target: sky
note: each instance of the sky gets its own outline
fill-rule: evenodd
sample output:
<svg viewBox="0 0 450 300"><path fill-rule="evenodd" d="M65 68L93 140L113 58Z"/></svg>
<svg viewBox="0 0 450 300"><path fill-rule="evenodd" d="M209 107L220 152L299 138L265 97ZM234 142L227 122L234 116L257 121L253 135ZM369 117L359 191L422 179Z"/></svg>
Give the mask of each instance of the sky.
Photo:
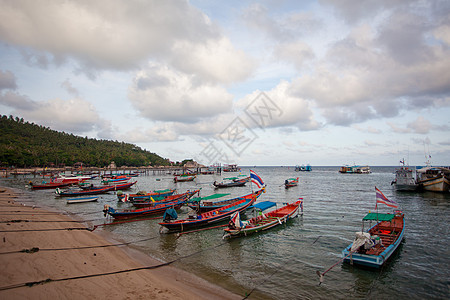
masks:
<svg viewBox="0 0 450 300"><path fill-rule="evenodd" d="M319 166L362 165L399 165L404 158L408 165L424 165L428 158L433 165L450 165L450 0L424 1L381 0L253 1L167 0L163 1L115 0L0 0L0 114L22 118L27 121L83 137L122 141L133 144L173 161L193 159L205 165L217 163L246 165L289 166L307 164Z"/></svg>

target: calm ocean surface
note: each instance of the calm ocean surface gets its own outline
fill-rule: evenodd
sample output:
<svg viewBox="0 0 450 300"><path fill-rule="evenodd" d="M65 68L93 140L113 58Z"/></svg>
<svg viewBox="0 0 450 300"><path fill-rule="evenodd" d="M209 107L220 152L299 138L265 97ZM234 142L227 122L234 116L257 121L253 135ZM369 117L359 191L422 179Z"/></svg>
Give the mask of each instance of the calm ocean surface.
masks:
<svg viewBox="0 0 450 300"><path fill-rule="evenodd" d="M149 220L102 227L97 229L111 232L117 240L127 242L151 238L153 239L131 245L151 256L164 261L170 261L181 257L173 266L184 269L238 294L251 299L320 299L369 298L386 299L393 297L416 299L448 299L450 282L449 218L450 208L450 194L428 193L402 193L394 191L390 184L393 179L395 167L372 167L372 174L340 174L337 167L313 167L312 172L295 172L293 167L252 167L267 184L267 191L257 201L291 202L300 197L304 197L304 214L277 228L250 236L231 240L222 240L223 229L219 228L182 235L159 233L159 220ZM340 260L342 251L353 239L354 233L360 229L362 217L375 206L375 185L389 198L397 202L405 214L406 230L404 239L397 252L380 271L367 270L340 263L326 274L324 282L320 286L316 271L324 271ZM24 188L30 177L2 178L0 184L21 189L30 198L30 203L76 214L86 220L92 220L93 225L105 223L102 211L104 204L125 209L129 204L119 204L115 194L101 195L98 203L88 203L67 205L64 199L56 198L52 190L34 191ZM176 187L180 193L188 189L201 188L201 197L215 193L212 184L215 180L220 181L222 177L230 177L234 173L224 173L220 175L199 175L194 182L174 183L172 175L154 175L137 177L137 186L128 193ZM234 197L250 192L250 183L246 186L217 190L218 193L230 193ZM300 180L299 186L286 190L283 185L285 179L299 176ZM182 217L190 210L184 206L178 216ZM241 174L249 174L249 168L242 168ZM97 185L99 179L91 181ZM386 207L382 210L387 212L390 208Z"/></svg>

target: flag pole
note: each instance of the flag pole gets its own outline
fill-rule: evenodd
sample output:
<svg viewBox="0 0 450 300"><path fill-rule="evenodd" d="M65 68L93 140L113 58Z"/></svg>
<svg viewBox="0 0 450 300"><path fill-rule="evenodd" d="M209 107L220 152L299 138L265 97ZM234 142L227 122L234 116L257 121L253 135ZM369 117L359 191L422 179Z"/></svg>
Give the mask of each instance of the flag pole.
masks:
<svg viewBox="0 0 450 300"><path fill-rule="evenodd" d="M376 195L376 210L377 222L377 226L378 224L379 223L378 214L378 207L377 203L378 203L377 197L377 193ZM377 227L378 232L378 236L380 233L379 226L378 226ZM377 189L375 185L375 189L377 192Z"/></svg>

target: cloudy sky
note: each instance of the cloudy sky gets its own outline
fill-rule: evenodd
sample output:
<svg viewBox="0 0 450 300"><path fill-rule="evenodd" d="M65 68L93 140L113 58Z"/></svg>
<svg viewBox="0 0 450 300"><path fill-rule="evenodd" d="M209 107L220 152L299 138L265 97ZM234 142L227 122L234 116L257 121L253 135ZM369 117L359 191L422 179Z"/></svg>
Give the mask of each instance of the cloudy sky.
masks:
<svg viewBox="0 0 450 300"><path fill-rule="evenodd" d="M342 165L346 164L395 165L404 157L410 165L424 165L426 155L431 155L431 163L438 165L450 165L450 2L446 0L424 1L381 0L247 1L178 0L174 1L46 0L0 0L0 114L14 116L61 131L94 138L123 141L134 144L174 161L193 158L202 163L237 163L241 165Z"/></svg>

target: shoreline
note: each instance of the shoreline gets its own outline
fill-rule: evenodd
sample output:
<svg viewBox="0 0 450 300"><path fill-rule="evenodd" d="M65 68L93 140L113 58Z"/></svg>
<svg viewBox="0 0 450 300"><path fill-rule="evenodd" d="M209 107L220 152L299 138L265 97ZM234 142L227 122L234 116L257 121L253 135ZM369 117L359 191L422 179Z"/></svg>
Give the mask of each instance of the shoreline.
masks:
<svg viewBox="0 0 450 300"><path fill-rule="evenodd" d="M83 221L77 220L70 216L42 208L38 208L21 203L20 194L10 188L0 187L0 242L2 246L0 252L0 260L2 265L0 295L1 299L46 299L54 297L61 299L86 298L130 299L241 299L242 297L183 270L170 266L160 266L161 262L131 247L125 246L103 246L115 244L111 235L89 231ZM18 251L40 248L37 252L29 253ZM41 282L30 287L25 284ZM82 249L72 249L81 247L93 247ZM132 271L125 270L140 269ZM100 274L113 273L108 275Z"/></svg>

